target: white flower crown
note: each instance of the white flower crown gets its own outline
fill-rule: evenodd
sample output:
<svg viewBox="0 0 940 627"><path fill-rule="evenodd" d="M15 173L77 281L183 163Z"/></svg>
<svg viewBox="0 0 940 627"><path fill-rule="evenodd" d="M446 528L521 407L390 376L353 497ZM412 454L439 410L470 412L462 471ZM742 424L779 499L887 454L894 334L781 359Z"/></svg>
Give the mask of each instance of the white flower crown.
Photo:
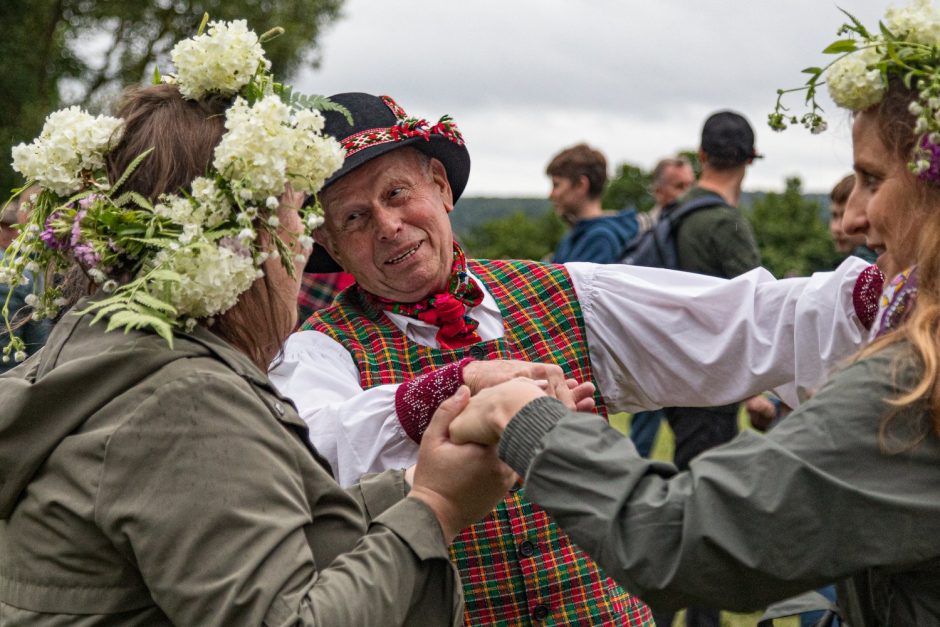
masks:
<svg viewBox="0 0 940 627"><path fill-rule="evenodd" d="M869 31L855 16L843 11L850 20L837 31L840 37L849 35L830 44L822 53L839 56L825 67L810 67L802 71L810 76L805 85L792 89L780 89L774 111L769 115L768 122L772 129L780 131L799 122L815 133L825 131L826 123L816 99L816 90L824 81L834 102L839 106L857 112L879 104L887 91L889 79L898 79L917 93L917 100L911 103L910 110L917 120L914 130L917 141L909 164L912 171L925 181L940 185L940 14L929 0L914 0L907 7L889 8L877 31ZM788 93L805 90L810 111L799 118L787 114L781 100Z"/></svg>
<svg viewBox="0 0 940 627"><path fill-rule="evenodd" d="M261 44L281 31L272 31L259 38L243 20L208 24L205 17L196 36L178 43L171 53L177 75L164 77L155 72L155 80L176 84L184 98L197 99L213 94L236 97L224 116L226 131L216 149L209 173L192 181L189 192L162 195L155 204L135 192L122 192L122 185L137 167L147 167L148 151L136 158L120 179L110 185L105 169L106 155L121 140L123 121L114 117L93 116L74 106L50 114L37 140L13 147L13 167L28 180L10 200L37 184L41 191L27 199L30 216L0 262L0 280L13 287L31 282L30 277L45 270L45 285L35 282L28 302L35 320L54 316L65 303L55 274L77 263L107 296L96 300L80 313L97 312L92 323L107 316L107 330L150 328L172 345L174 328L192 329L199 319L211 318L228 310L262 273L262 263L274 256L293 277L294 255L278 233L278 197L290 186L296 193L317 194L326 179L343 165L343 148L331 137L322 135L323 118L318 108L346 111L323 98L294 94L289 86L275 82ZM25 359L25 346L10 327L9 294L2 311L10 343L3 349L3 361ZM304 230L299 240L306 253L313 245L311 233L322 221L322 211L317 202L302 211Z"/></svg>

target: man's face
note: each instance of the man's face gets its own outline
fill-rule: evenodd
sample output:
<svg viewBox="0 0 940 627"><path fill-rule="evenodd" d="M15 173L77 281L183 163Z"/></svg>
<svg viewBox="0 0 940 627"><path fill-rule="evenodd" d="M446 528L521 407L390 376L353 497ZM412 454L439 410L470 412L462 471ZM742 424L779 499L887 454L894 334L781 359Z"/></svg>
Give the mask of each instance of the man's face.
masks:
<svg viewBox="0 0 940 627"><path fill-rule="evenodd" d="M587 181L586 176L576 180L565 177L552 175L551 179L552 187L549 198L554 207L556 214L563 218L576 218L581 209L587 203Z"/></svg>
<svg viewBox="0 0 940 627"><path fill-rule="evenodd" d="M316 232L316 237L344 269L353 275L362 287L375 295L398 302L415 302L445 287L450 277L453 258L453 236L448 214L453 208L452 194L443 164L433 158L426 168L420 155L415 149L397 149L362 165L329 187L321 196L325 212L325 222Z"/></svg>
<svg viewBox="0 0 940 627"><path fill-rule="evenodd" d="M672 165L667 167L664 171L660 182L653 191L654 198L658 206L665 206L683 196L691 187L695 182L694 173L691 165L685 164L681 165Z"/></svg>
<svg viewBox="0 0 940 627"><path fill-rule="evenodd" d="M865 243L865 235L860 233L851 236L845 233L842 227L843 216L845 212L845 203L840 203L832 202L831 207L831 215L829 225L830 234L832 238L837 251L844 254L848 254L857 247Z"/></svg>

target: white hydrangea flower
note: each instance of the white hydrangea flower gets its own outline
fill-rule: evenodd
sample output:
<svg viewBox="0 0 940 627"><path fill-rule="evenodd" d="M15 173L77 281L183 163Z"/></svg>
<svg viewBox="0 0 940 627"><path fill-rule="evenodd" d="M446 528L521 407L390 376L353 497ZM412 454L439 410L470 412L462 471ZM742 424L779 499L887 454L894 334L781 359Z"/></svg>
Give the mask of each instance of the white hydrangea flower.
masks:
<svg viewBox="0 0 940 627"><path fill-rule="evenodd" d="M206 33L177 43L170 54L177 71L176 80L181 93L185 98L198 99L211 92L227 95L234 94L249 82L261 63L266 71L271 63L264 57L264 51L256 34L249 29L245 20L237 20L230 22L211 22Z"/></svg>
<svg viewBox="0 0 940 627"><path fill-rule="evenodd" d="M158 204L154 205L154 213L158 216L165 218L177 224L184 225L193 221L194 208L192 202L187 198L175 195L162 195Z"/></svg>
<svg viewBox="0 0 940 627"><path fill-rule="evenodd" d="M233 306L241 294L248 289L257 277L252 257L237 252L226 246L203 241L195 245L183 248L171 254L160 251L156 261L182 277L179 283L168 283L169 301L178 311L180 315L195 318L203 318L223 313Z"/></svg>
<svg viewBox="0 0 940 627"><path fill-rule="evenodd" d="M933 7L932 0L915 0L910 5L901 8L890 7L885 14L884 23L888 30L895 36L912 42L930 45L940 45L940 13Z"/></svg>
<svg viewBox="0 0 940 627"><path fill-rule="evenodd" d="M837 105L855 111L862 111L880 102L886 88L885 82L877 68L868 68L880 61L881 55L875 47L867 47L845 56L834 63L826 72L826 81L830 95Z"/></svg>
<svg viewBox="0 0 940 627"><path fill-rule="evenodd" d="M297 191L316 193L321 189L326 179L342 167L345 153L338 141L331 137L321 135L324 123L323 115L318 111L305 109L294 113L292 121L294 127L293 140L287 150L288 171L292 187Z"/></svg>
<svg viewBox="0 0 940 627"><path fill-rule="evenodd" d="M183 196L165 194L160 197L160 202L153 207L156 214L184 227L189 226L212 229L224 223L231 214L231 203L222 191L217 186L213 180L203 177L199 177L191 183L192 194L191 199Z"/></svg>
<svg viewBox="0 0 940 627"><path fill-rule="evenodd" d="M21 143L12 149L14 169L28 179L36 181L41 186L61 196L70 195L82 187L81 172L101 169L105 166L104 155L120 138L123 131L123 120L108 116L92 116L75 105L52 113L47 117L40 136L29 144Z"/></svg>
<svg viewBox="0 0 940 627"><path fill-rule="evenodd" d="M313 193L319 190L328 177L342 166L344 151L335 138L322 136L323 118L318 111L304 110L293 113L277 96L268 96L251 106L240 97L226 113L226 133L215 151L214 167L232 180L240 181L240 193L251 190L243 197L267 204L271 196L278 197L285 191L286 182L290 182L295 191Z"/></svg>
<svg viewBox="0 0 940 627"><path fill-rule="evenodd" d="M277 96L271 95L262 99L251 106L243 99L239 97L226 113L226 132L214 153L214 167L229 179L240 181L239 195L262 203L270 196L279 196L284 192L287 181L287 171L286 146L290 145L290 109Z"/></svg>
<svg viewBox="0 0 940 627"><path fill-rule="evenodd" d="M320 227L324 222L324 216L312 213L308 215L306 220L308 229L312 231Z"/></svg>
<svg viewBox="0 0 940 627"><path fill-rule="evenodd" d="M183 226L183 231L178 239L180 243L185 246L190 244L197 238L202 236L202 226L195 224L188 224Z"/></svg>
<svg viewBox="0 0 940 627"><path fill-rule="evenodd" d="M200 219L198 223L210 229L217 227L230 218L232 211L232 205L228 197L216 184L214 179L203 177L198 177L191 183L192 197L200 204Z"/></svg>

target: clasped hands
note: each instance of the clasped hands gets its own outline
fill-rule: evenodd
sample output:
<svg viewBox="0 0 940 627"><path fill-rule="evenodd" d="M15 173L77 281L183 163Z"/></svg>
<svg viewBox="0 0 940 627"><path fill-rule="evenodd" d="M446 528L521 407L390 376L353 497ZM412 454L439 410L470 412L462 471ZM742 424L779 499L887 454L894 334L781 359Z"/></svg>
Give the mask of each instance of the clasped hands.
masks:
<svg viewBox="0 0 940 627"><path fill-rule="evenodd" d="M559 366L511 360L469 362L463 369L464 385L438 408L422 439L417 465L408 471L408 477L413 472L411 496L424 502L435 512L448 542L463 528L483 517L503 498L516 479L515 473L498 459L496 448L505 426L527 404L536 398L547 395L556 398L573 410L590 411L593 407L594 384L567 379Z"/></svg>

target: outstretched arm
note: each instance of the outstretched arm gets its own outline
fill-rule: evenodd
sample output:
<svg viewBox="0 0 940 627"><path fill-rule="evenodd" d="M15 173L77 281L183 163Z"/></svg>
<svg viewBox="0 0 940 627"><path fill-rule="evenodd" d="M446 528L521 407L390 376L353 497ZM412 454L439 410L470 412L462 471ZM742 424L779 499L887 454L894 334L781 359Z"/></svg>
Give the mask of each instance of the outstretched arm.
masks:
<svg viewBox="0 0 940 627"><path fill-rule="evenodd" d="M866 281L878 272L860 259L849 258L835 272L815 274L811 277L776 280L766 270L757 269L730 280L667 270L620 265L567 264L583 312L594 378L611 411L633 411L668 406L700 406L733 403L773 388L789 406L796 406L824 382L833 367L866 344L870 324L880 291L880 281Z"/></svg>
<svg viewBox="0 0 940 627"><path fill-rule="evenodd" d="M706 604L747 611L874 566L911 565L939 557L935 539L940 533L940 502L935 489L936 463L940 455L940 442L917 409L901 414L888 441L896 445L925 434L918 447L884 452L878 426L898 388L891 383L893 354L885 353L851 365L766 437L744 432L732 442L702 454L685 474L670 465L639 458L630 442L594 416L570 413L550 399L536 398L511 421L502 436L499 454L525 478L527 495L545 510L618 582L650 602L668 606ZM908 370L900 378L902 390L914 377ZM488 408L477 408L479 415L494 415Z"/></svg>

